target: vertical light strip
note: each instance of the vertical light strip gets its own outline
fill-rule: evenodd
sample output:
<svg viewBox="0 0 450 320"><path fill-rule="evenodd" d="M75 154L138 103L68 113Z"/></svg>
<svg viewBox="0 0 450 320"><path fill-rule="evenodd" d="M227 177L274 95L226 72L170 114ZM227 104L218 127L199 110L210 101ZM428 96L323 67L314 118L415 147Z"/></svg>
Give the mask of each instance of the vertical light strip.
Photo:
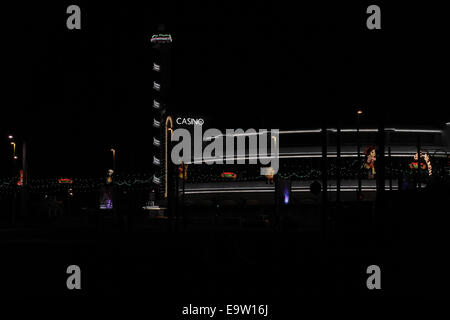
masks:
<svg viewBox="0 0 450 320"><path fill-rule="evenodd" d="M173 121L171 116L167 116L165 124L165 171L165 190L164 197L167 198L168 194L168 130L171 130L171 134L172 136L173 128ZM170 122L170 127L168 127L168 123Z"/></svg>

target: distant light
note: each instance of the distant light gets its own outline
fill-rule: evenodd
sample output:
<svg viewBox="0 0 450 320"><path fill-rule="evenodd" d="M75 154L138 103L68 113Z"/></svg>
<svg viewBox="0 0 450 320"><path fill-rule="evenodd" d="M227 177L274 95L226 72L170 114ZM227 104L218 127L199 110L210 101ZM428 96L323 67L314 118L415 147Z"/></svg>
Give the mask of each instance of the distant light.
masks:
<svg viewBox="0 0 450 320"><path fill-rule="evenodd" d="M159 109L160 107L160 103L155 100L153 100L153 106L155 109Z"/></svg>
<svg viewBox="0 0 450 320"><path fill-rule="evenodd" d="M154 63L153 64L153 70L158 71L160 71L160 66L158 64Z"/></svg>
<svg viewBox="0 0 450 320"><path fill-rule="evenodd" d="M160 160L154 156L153 159L153 164L154 164L159 166L160 164Z"/></svg>
<svg viewBox="0 0 450 320"><path fill-rule="evenodd" d="M295 130L281 131L278 133L283 134L290 134L301 133L299 134L306 133L320 133L321 131L321 129L313 129L309 130Z"/></svg>
<svg viewBox="0 0 450 320"><path fill-rule="evenodd" d="M58 179L58 183L61 184L72 184L73 182L73 180L68 178L60 178L62 179Z"/></svg>
<svg viewBox="0 0 450 320"><path fill-rule="evenodd" d="M10 136L9 134L8 139L13 139L14 138L11 134Z"/></svg>
<svg viewBox="0 0 450 320"><path fill-rule="evenodd" d="M14 156L14 159L17 160L19 158L16 156Z"/></svg>
<svg viewBox="0 0 450 320"><path fill-rule="evenodd" d="M361 110L357 110L357 114L360 115L364 112Z"/></svg>
<svg viewBox="0 0 450 320"><path fill-rule="evenodd" d="M155 128L159 128L160 126L160 122L155 119L153 121L153 125Z"/></svg>
<svg viewBox="0 0 450 320"><path fill-rule="evenodd" d="M387 130L391 130L395 132L412 133L441 133L441 130L436 130L418 129L403 129L389 128L384 129Z"/></svg>
<svg viewBox="0 0 450 320"><path fill-rule="evenodd" d="M153 82L153 89L157 90L158 92L160 89L160 84L156 82Z"/></svg>
<svg viewBox="0 0 450 320"><path fill-rule="evenodd" d="M284 199L284 204L288 204L289 202L289 195L285 190Z"/></svg>

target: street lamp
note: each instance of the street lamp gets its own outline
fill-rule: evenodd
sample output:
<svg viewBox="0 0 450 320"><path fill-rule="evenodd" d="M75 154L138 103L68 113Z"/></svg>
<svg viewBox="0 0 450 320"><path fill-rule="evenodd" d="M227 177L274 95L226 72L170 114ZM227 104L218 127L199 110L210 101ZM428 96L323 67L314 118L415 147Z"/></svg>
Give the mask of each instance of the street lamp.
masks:
<svg viewBox="0 0 450 320"><path fill-rule="evenodd" d="M113 158L113 170L116 171L116 150L113 148L111 148L110 151L112 152Z"/></svg>
<svg viewBox="0 0 450 320"><path fill-rule="evenodd" d="M13 158L16 159L17 159L16 152L16 143L14 142L10 142L10 143L13 147Z"/></svg>

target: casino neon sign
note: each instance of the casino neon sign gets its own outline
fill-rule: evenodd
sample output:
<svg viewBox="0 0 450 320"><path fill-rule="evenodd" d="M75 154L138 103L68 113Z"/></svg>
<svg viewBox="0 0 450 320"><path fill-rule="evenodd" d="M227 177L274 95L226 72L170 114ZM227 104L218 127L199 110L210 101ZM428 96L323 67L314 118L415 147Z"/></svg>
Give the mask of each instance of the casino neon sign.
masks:
<svg viewBox="0 0 450 320"><path fill-rule="evenodd" d="M192 118L184 118L178 117L180 118L176 118L176 123L179 125L202 125L204 124L204 120L201 118L196 119Z"/></svg>

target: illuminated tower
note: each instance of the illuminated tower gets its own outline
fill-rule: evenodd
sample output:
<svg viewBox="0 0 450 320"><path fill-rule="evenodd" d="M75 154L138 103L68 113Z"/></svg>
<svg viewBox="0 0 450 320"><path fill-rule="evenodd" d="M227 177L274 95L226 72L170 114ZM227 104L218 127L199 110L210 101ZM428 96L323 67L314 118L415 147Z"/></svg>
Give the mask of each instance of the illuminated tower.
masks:
<svg viewBox="0 0 450 320"><path fill-rule="evenodd" d="M152 180L154 184L158 186L158 199L167 197L167 185L168 181L167 177L169 161L168 156L169 146L167 142L170 138L170 134L167 127L173 128L171 117L168 112L168 102L170 78L170 49L172 41L171 35L165 31L164 25L159 25L158 30L150 39L153 51L152 78L153 102L152 100L153 116L152 125L154 129L153 139L154 153L153 160L154 174Z"/></svg>

